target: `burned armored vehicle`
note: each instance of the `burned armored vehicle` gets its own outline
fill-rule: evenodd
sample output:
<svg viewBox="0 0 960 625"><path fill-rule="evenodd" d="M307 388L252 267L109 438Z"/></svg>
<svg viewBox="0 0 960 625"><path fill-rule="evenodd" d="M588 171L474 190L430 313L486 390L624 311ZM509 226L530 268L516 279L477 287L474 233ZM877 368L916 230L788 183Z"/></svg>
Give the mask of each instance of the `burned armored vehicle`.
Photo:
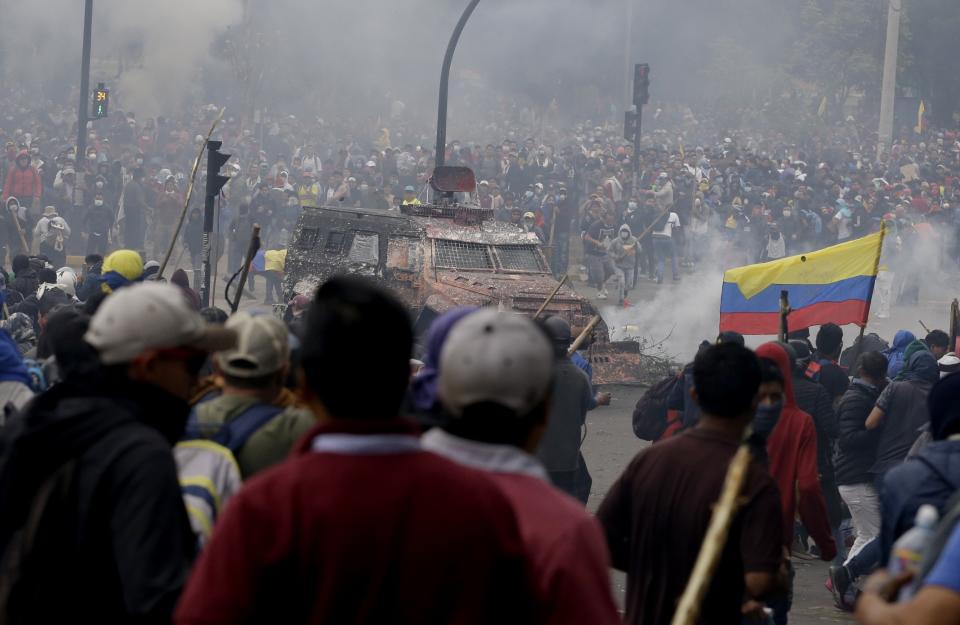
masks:
<svg viewBox="0 0 960 625"><path fill-rule="evenodd" d="M473 173L467 168L445 167L435 173L431 182L432 199L429 203L403 205L399 211L349 208L335 206L305 207L291 239L286 259L284 289L287 295L303 294L311 296L318 286L333 275L347 273L366 276L389 288L410 307L417 322L417 332L423 332L434 317L452 308L463 306L489 306L533 316L558 285L549 268L536 235L493 219L493 212L470 201L476 185ZM607 326L601 321L593 332L594 341L588 350L596 383L636 383L639 369L639 347L635 342L609 343ZM543 316L560 315L570 323L575 337L597 313L589 301L564 284L542 312Z"/></svg>

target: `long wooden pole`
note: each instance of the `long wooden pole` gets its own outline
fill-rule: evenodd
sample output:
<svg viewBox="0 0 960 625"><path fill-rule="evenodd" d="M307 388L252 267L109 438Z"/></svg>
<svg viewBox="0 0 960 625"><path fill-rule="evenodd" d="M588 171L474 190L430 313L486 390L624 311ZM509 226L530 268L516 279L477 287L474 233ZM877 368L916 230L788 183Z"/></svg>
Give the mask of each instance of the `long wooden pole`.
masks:
<svg viewBox="0 0 960 625"><path fill-rule="evenodd" d="M787 343L789 332L788 322L787 318L790 312L789 298L787 290L781 290L779 301L779 311L780 319L778 339L781 343Z"/></svg>
<svg viewBox="0 0 960 625"><path fill-rule="evenodd" d="M235 297L233 302L228 301L231 309L231 314L236 313L239 307L242 295L248 276L250 265L253 259L260 247L260 225L254 224L250 241L243 265L240 272L240 281L237 288Z"/></svg>
<svg viewBox="0 0 960 625"><path fill-rule="evenodd" d="M601 320L601 315L595 315L574 341L569 348L567 354L568 357L573 355L579 348L596 326Z"/></svg>
<svg viewBox="0 0 960 625"><path fill-rule="evenodd" d="M856 341L856 348L854 357L852 367L856 368L863 348L863 339L870 312L874 290L875 290L876 278L878 276L883 245L886 233L886 222L881 219L880 230L880 237L875 256L873 270L874 282L868 295L866 310L866 315L860 328L858 338Z"/></svg>
<svg viewBox="0 0 960 625"><path fill-rule="evenodd" d="M725 546L729 531L738 508L738 497L745 481L750 459L749 445L742 444L734 456L728 468L719 500L714 508L699 554L688 582L670 625L693 625L698 619L701 605Z"/></svg>
<svg viewBox="0 0 960 625"><path fill-rule="evenodd" d="M642 233L637 237L638 241L641 241L650 234L650 233L657 224L661 217L668 214L670 211L670 207L660 213Z"/></svg>
<svg viewBox="0 0 960 625"><path fill-rule="evenodd" d="M566 273L561 279L556 287L549 295L538 309L533 317L534 321L538 318L558 293L568 278Z"/></svg>
<svg viewBox="0 0 960 625"><path fill-rule="evenodd" d="M193 165L183 208L175 229L168 249L155 279L159 280L162 276L167 266L178 238L181 229L191 200L197 172L208 142L218 124L221 120L225 112L225 108L221 108L217 116L212 123Z"/></svg>

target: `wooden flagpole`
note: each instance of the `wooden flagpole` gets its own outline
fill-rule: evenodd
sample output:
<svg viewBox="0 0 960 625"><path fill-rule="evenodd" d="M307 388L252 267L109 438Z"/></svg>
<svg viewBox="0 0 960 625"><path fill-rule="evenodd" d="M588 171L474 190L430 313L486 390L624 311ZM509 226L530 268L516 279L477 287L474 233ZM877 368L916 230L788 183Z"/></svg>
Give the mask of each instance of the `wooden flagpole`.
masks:
<svg viewBox="0 0 960 625"><path fill-rule="evenodd" d="M885 221L881 220L880 232L880 238L875 256L873 269L874 281L872 286L868 295L865 317L861 326L856 344L857 345L853 361L852 368L856 368L862 351L863 340L866 326L868 322L872 301L873 294L875 289L877 276L878 276L883 244L886 233L886 225ZM857 373L853 370L852 374Z"/></svg>
<svg viewBox="0 0 960 625"><path fill-rule="evenodd" d="M779 301L779 317L780 315L778 340L782 343L787 343L789 331L788 320L788 316L791 311L789 301L788 290L781 290Z"/></svg>

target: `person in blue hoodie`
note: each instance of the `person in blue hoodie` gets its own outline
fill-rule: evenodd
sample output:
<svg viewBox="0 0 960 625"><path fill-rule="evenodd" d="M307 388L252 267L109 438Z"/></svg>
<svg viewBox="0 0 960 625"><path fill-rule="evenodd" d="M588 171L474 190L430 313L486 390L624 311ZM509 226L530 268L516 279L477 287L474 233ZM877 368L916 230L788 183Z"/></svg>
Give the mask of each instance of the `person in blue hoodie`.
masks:
<svg viewBox="0 0 960 625"><path fill-rule="evenodd" d="M16 344L7 330L3 329L0 332L0 427L4 424L7 411L19 410L32 398L34 394L30 387L32 381Z"/></svg>
<svg viewBox="0 0 960 625"><path fill-rule="evenodd" d="M907 330L899 330L895 335L893 343L889 349L884 352L888 359L888 376L891 380L898 375L903 366L905 350L909 344L916 340L915 335Z"/></svg>

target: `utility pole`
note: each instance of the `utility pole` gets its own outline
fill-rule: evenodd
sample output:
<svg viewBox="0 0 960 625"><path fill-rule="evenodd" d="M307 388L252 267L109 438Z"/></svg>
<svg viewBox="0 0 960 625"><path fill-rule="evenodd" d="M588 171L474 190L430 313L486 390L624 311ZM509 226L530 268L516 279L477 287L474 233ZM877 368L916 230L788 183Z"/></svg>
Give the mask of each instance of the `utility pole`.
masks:
<svg viewBox="0 0 960 625"><path fill-rule="evenodd" d="M625 25L624 58L624 72L623 76L624 82L624 88L623 101L626 102L630 100L631 93L630 78L632 50L633 0L625 0L626 4Z"/></svg>
<svg viewBox="0 0 960 625"><path fill-rule="evenodd" d="M84 164L86 136L88 117L89 82L92 28L93 0L85 0L81 66L81 76L78 115L76 170L78 182L82 182L81 175L81 170Z"/></svg>
<svg viewBox="0 0 960 625"><path fill-rule="evenodd" d="M448 85L449 73L454 52L465 24L478 4L480 0L470 0L455 27L447 46L442 66L440 79L438 107L437 135L435 149L435 167L440 167L444 165L445 159L446 126L447 116Z"/></svg>
<svg viewBox="0 0 960 625"><path fill-rule="evenodd" d="M888 0L888 13L881 93L881 104L877 151L877 158L889 150L893 137L894 106L895 100L899 34L902 5L902 0Z"/></svg>

